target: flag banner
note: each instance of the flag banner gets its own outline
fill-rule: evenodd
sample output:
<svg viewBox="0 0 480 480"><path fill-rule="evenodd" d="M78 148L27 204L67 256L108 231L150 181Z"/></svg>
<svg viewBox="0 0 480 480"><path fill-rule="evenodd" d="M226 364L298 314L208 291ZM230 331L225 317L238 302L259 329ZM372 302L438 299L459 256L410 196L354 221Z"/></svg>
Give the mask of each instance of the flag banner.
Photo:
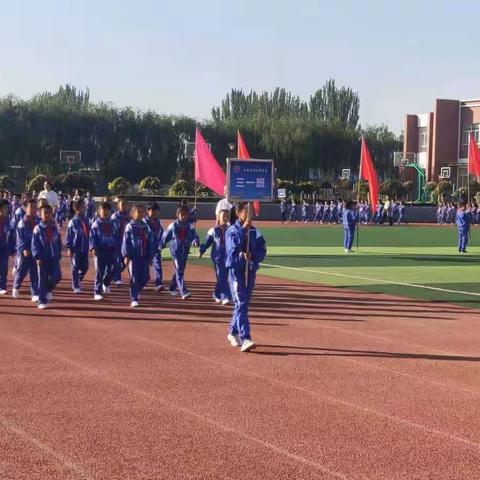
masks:
<svg viewBox="0 0 480 480"><path fill-rule="evenodd" d="M374 167L372 158L367 146L365 139L362 137L361 151L360 166L360 179L367 180L369 187L369 194L371 206L372 213L375 213L378 202L379 192L379 187L378 178Z"/></svg>
<svg viewBox="0 0 480 480"><path fill-rule="evenodd" d="M468 158L468 173L480 177L480 151L474 137L473 133L470 133L469 143Z"/></svg>
<svg viewBox="0 0 480 480"><path fill-rule="evenodd" d="M237 131L237 158L239 159L243 159L247 160L251 158L245 143L242 136L238 130ZM257 201L253 203L253 208L255 216L258 217L260 212L260 202Z"/></svg>
<svg viewBox="0 0 480 480"><path fill-rule="evenodd" d="M196 128L195 149L195 180L209 188L217 194L221 196L224 195L226 179L225 174L210 150L198 128Z"/></svg>

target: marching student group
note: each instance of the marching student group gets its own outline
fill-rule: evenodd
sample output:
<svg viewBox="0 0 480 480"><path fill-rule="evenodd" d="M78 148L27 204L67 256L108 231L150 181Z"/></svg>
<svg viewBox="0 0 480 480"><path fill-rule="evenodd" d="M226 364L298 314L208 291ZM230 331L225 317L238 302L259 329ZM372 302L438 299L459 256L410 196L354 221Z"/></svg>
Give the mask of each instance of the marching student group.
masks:
<svg viewBox="0 0 480 480"><path fill-rule="evenodd" d="M71 199L53 191L47 181L41 193L24 194L21 200L7 192L0 199L0 295L6 295L10 256L14 257L12 295L14 299L19 298L22 284L28 276L32 301L40 309L45 309L53 299L55 289L62 278L61 260L64 247L70 260L72 288L75 294L82 294L82 282L90 266L90 256L92 256L95 270L93 299L100 302L111 292L112 285L120 284L123 270L128 269L131 308L140 306L140 295L150 279L150 268L153 268L156 291L163 290L162 258L161 250L169 246L173 264L173 276L168 288L170 294L185 300L192 296L186 286L184 277L191 246L199 247L199 258L209 249L216 276L216 282L213 294L214 302L225 305L233 301L233 313L227 337L230 344L244 352L252 350L256 345L251 339L248 309L255 284L257 271L266 254L266 242L259 230L254 227L248 213L248 203L240 202L233 207L227 202L219 202L216 213L216 223L207 233L205 240L202 244L195 229L195 212L185 201L176 208L176 219L164 231L159 216L159 207L155 202L146 206L135 204L129 209L125 200L117 199L115 209L106 197L97 206L89 193L83 198L78 190ZM66 218L69 222L63 237L61 231Z"/></svg>

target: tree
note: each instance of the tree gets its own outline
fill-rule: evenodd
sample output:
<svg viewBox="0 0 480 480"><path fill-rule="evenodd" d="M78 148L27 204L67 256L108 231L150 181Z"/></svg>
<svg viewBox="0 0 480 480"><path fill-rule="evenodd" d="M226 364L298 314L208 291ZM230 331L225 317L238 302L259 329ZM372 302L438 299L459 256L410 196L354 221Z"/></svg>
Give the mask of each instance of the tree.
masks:
<svg viewBox="0 0 480 480"><path fill-rule="evenodd" d="M406 192L404 185L398 180L389 180L382 183L380 187L379 193L387 196L392 199L400 199L405 196Z"/></svg>
<svg viewBox="0 0 480 480"><path fill-rule="evenodd" d="M65 192L72 192L77 189L79 189L83 192L95 192L95 183L93 178L89 175L81 173L75 172L70 172L68 173L59 175L54 178L52 182L55 189Z"/></svg>
<svg viewBox="0 0 480 480"><path fill-rule="evenodd" d="M43 190L44 188L44 182L48 180L48 179L45 175L41 174L34 176L28 183L26 188L28 192L32 192L34 191L38 192Z"/></svg>
<svg viewBox="0 0 480 480"><path fill-rule="evenodd" d="M179 197L186 196L190 194L190 190L186 181L182 179L181 179L177 181L170 187L169 192L169 196L175 197Z"/></svg>
<svg viewBox="0 0 480 480"><path fill-rule="evenodd" d="M0 190L10 190L12 187L13 189L14 184L13 180L7 175L0 175Z"/></svg>
<svg viewBox="0 0 480 480"><path fill-rule="evenodd" d="M109 183L108 184L108 189L112 194L117 195L124 195L130 186L130 182L126 179L123 177L117 177Z"/></svg>
<svg viewBox="0 0 480 480"><path fill-rule="evenodd" d="M161 181L158 177L154 177L150 176L146 177L141 180L139 185L142 190L151 190L156 191L160 189L162 184L161 185Z"/></svg>

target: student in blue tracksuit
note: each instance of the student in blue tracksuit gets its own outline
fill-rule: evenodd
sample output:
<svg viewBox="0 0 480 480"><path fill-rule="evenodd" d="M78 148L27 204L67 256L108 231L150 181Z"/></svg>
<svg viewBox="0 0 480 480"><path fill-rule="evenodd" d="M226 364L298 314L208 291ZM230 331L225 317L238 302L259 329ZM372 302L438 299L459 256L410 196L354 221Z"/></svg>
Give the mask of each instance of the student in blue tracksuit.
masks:
<svg viewBox="0 0 480 480"><path fill-rule="evenodd" d="M323 216L323 205L318 199L315 204L315 210L313 222L316 223L321 223Z"/></svg>
<svg viewBox="0 0 480 480"><path fill-rule="evenodd" d="M34 228L32 238L32 255L37 264L38 270L38 285L39 301L38 308L41 309L47 308L48 301L52 299L54 289L61 279L61 269L60 265L62 245L61 236L53 218L53 212L51 207L47 204L43 204L40 209L40 223Z"/></svg>
<svg viewBox="0 0 480 480"><path fill-rule="evenodd" d="M90 247L89 243L90 231L90 225L85 213L85 204L83 199L77 199L73 204L74 217L70 219L67 229L65 245L68 250L71 263L72 281L72 287L75 294L81 293L81 283L89 268L89 253Z"/></svg>
<svg viewBox="0 0 480 480"><path fill-rule="evenodd" d="M24 200L20 206L15 210L13 217L15 227L17 227L19 223L24 217L26 213L26 206L29 201L32 197L31 194L27 193L26 192Z"/></svg>
<svg viewBox="0 0 480 480"><path fill-rule="evenodd" d="M10 218L9 208L10 206L8 199L0 199L0 295L5 295L7 292L7 281L9 257L15 253L15 239L16 241L14 226Z"/></svg>
<svg viewBox="0 0 480 480"><path fill-rule="evenodd" d="M170 243L170 250L174 263L174 271L172 280L169 289L169 293L173 296L177 296L177 289L184 300L191 296L184 283L184 274L191 245L198 246L200 241L193 225L189 223L189 210L187 205L180 205L177 209L177 220L170 225L163 234L162 243L162 248L165 248Z"/></svg>
<svg viewBox="0 0 480 480"><path fill-rule="evenodd" d="M92 224L94 220L95 216L95 202L90 192L88 192L85 200L86 212L86 216L90 224Z"/></svg>
<svg viewBox="0 0 480 480"><path fill-rule="evenodd" d="M154 254L154 243L152 231L144 221L145 211L143 206L137 205L132 208L131 213L132 220L126 225L122 245L122 254L125 264L128 268L130 276L130 285L131 307L139 307L139 295L149 281L149 266Z"/></svg>
<svg viewBox="0 0 480 480"><path fill-rule="evenodd" d="M111 208L110 204L106 202L102 202L99 207L98 212L98 217L94 222L90 231L90 250L94 256L96 275L95 273L94 292L94 300L99 301L103 299L103 293L110 293L110 284L113 278L116 263L119 257L118 250L119 246L118 231L115 222L110 218Z"/></svg>
<svg viewBox="0 0 480 480"><path fill-rule="evenodd" d="M232 300L228 277L228 270L225 265L226 252L225 243L226 231L229 225L229 220L230 212L227 210L221 210L217 217L217 224L208 231L204 243L200 246L199 255L200 259L211 246L211 258L215 269L216 277L216 285L213 294L213 298L216 303L228 304Z"/></svg>
<svg viewBox="0 0 480 480"><path fill-rule="evenodd" d="M343 225L344 229L344 247L345 253L352 253L352 248L354 239L357 220L357 215L354 202L352 201L346 201L343 211L342 220Z"/></svg>
<svg viewBox="0 0 480 480"><path fill-rule="evenodd" d="M118 285L122 283L121 277L122 273L126 267L123 258L121 254L121 247L124 233L126 225L130 222L130 214L128 210L128 205L126 201L122 198L117 198L117 211L112 214L111 217L112 221L115 223L118 234L118 239L119 243L117 251L118 257L115 263L114 277L113 280L116 285Z"/></svg>
<svg viewBox="0 0 480 480"><path fill-rule="evenodd" d="M398 207L398 218L396 224L407 223L405 219L405 213L406 207L404 202L402 201L401 201Z"/></svg>
<svg viewBox="0 0 480 480"><path fill-rule="evenodd" d="M37 201L33 199L29 199L24 205L25 216L18 222L16 230L16 258L14 272L12 297L17 299L20 295L20 289L26 275L29 274L32 299L32 302L38 302L39 298L38 293L38 272L36 263L32 255L32 240L34 228L38 225L40 219L37 215Z"/></svg>
<svg viewBox="0 0 480 480"><path fill-rule="evenodd" d="M467 253L466 248L468 243L469 237L471 218L471 214L467 211L465 203L460 203L456 215L456 223L458 231L458 253Z"/></svg>
<svg viewBox="0 0 480 480"><path fill-rule="evenodd" d="M294 199L292 197L290 208L290 212L289 214L288 221L294 221L298 222L297 214L296 209L296 204Z"/></svg>
<svg viewBox="0 0 480 480"><path fill-rule="evenodd" d="M303 223L308 223L308 210L309 206L308 202L304 200L302 203L301 212L301 219Z"/></svg>
<svg viewBox="0 0 480 480"><path fill-rule="evenodd" d="M232 346L240 346L243 353L255 349L255 343L251 340L248 310L256 279L256 273L259 268L259 264L263 261L266 255L266 246L265 239L257 229L253 226L248 214L248 205L244 202L239 202L236 207L238 220L226 230L226 266L229 270L229 281L234 303L234 308L227 338Z"/></svg>
<svg viewBox="0 0 480 480"><path fill-rule="evenodd" d="M147 215L145 218L145 222L152 232L154 245L154 252L152 262L154 275L155 289L158 291L162 291L164 287L162 286L163 275L161 249L161 245L163 233L163 228L159 216L159 207L157 203L153 202L147 206Z"/></svg>
<svg viewBox="0 0 480 480"><path fill-rule="evenodd" d="M285 199L282 198L280 204L281 219L281 223L285 223L286 221L286 215L287 205Z"/></svg>

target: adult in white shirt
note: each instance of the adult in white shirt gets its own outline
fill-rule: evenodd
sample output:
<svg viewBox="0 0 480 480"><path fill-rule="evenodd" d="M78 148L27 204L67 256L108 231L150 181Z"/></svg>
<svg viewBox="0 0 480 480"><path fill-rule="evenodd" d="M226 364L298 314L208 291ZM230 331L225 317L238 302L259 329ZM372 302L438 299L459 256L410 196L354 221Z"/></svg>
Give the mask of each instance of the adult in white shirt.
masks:
<svg viewBox="0 0 480 480"><path fill-rule="evenodd" d="M54 209L59 205L59 198L56 192L52 190L52 189L51 185L49 181L45 181L44 184L44 190L39 194L38 199L46 199L49 205Z"/></svg>
<svg viewBox="0 0 480 480"><path fill-rule="evenodd" d="M223 198L216 204L215 214L217 218L219 213L222 210L226 210L230 212L233 207L233 205L229 202L227 198ZM226 186L224 192L226 195Z"/></svg>

